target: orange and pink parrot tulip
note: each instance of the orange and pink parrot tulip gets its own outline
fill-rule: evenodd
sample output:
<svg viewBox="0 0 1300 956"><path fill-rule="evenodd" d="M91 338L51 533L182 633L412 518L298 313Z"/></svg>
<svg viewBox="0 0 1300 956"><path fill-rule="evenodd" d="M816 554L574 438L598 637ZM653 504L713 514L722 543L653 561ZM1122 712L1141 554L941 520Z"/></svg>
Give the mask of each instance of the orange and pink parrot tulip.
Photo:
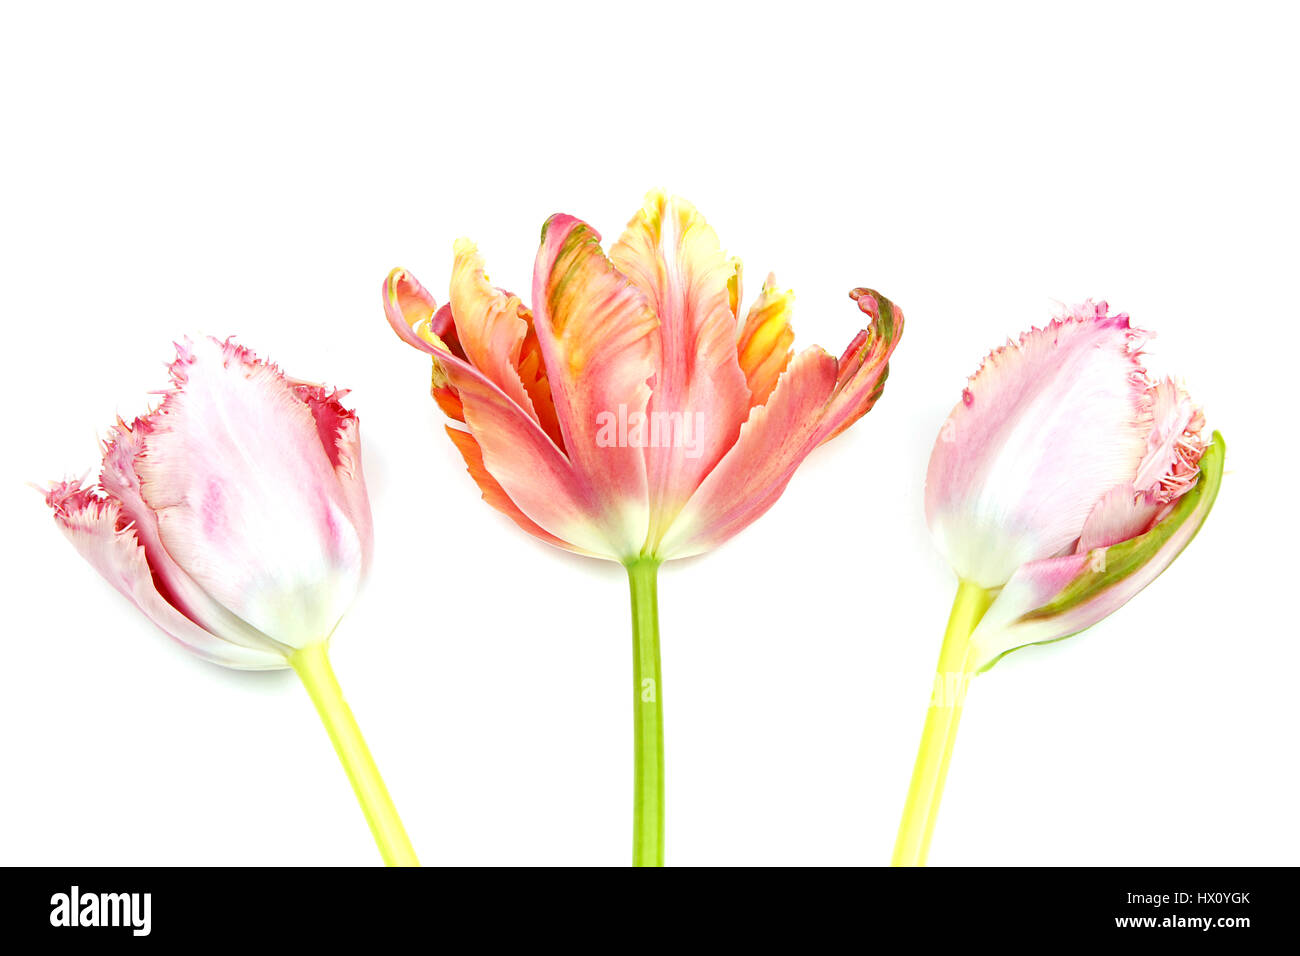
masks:
<svg viewBox="0 0 1300 956"><path fill-rule="evenodd" d="M403 341L432 356L434 397L452 422L446 429L487 501L529 533L558 547L623 563L630 573L634 612L637 767L634 860L646 864L662 863L662 752L655 577L660 562L708 551L740 532L774 504L805 457L867 413L879 398L904 325L901 311L876 291L855 288L851 296L868 321L838 358L818 347L792 352L792 293L781 291L770 276L747 311L743 311L740 261L726 256L713 229L690 203L655 190L606 254L595 229L570 215L554 215L544 226L533 274L531 302L491 284L473 243L456 243L448 303L440 306L411 273L396 268L383 285L386 318Z"/></svg>

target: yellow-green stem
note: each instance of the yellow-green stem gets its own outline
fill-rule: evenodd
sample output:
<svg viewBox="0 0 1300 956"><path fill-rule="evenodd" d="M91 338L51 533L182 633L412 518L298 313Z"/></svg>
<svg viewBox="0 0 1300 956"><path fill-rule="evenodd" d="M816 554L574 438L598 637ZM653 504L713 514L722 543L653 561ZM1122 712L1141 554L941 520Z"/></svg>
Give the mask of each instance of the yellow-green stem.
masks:
<svg viewBox="0 0 1300 956"><path fill-rule="evenodd" d="M318 712L350 781L385 863L390 866L419 866L418 860L392 801L333 672L324 643L317 643L298 650L288 660L302 681Z"/></svg>
<svg viewBox="0 0 1300 956"><path fill-rule="evenodd" d="M959 585L941 647L931 704L927 716L892 859L893 866L923 866L926 860L958 727L966 689L972 676L970 636L992 602L993 593L963 580Z"/></svg>
<svg viewBox="0 0 1300 956"><path fill-rule="evenodd" d="M633 632L634 722L634 811L633 866L664 866L664 755L657 597L657 559L641 559L627 563L631 598Z"/></svg>

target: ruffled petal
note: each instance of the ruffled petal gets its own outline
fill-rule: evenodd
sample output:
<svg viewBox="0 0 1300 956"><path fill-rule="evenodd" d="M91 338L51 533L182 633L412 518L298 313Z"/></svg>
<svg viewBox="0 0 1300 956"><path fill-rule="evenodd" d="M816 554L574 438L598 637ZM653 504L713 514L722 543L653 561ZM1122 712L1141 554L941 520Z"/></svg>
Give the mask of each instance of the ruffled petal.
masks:
<svg viewBox="0 0 1300 956"><path fill-rule="evenodd" d="M739 334L737 345L738 360L749 390L751 407L765 403L791 360L794 333L790 322L794 297L792 290L781 291L777 288L774 274L769 274L758 297L751 306Z"/></svg>
<svg viewBox="0 0 1300 956"><path fill-rule="evenodd" d="M651 426L659 426L645 446L653 523L648 544L652 546L693 491L734 442L750 406L749 391L737 358L733 291L739 293L736 263L724 254L714 231L690 203L657 190L650 192L641 210L633 217L620 240L611 247L610 260L643 294L658 318L658 364L648 408Z"/></svg>
<svg viewBox="0 0 1300 956"><path fill-rule="evenodd" d="M440 332L445 332L451 319L451 311L445 307L446 311L439 316L443 319L441 330L435 328L435 316L440 315L434 298L413 275L401 268L396 268L391 271L384 284L385 315L396 334L408 344L422 351L433 353L435 345L440 345L450 351L452 346L444 340ZM460 356L465 357L462 350Z"/></svg>
<svg viewBox="0 0 1300 956"><path fill-rule="evenodd" d="M290 382L275 367L230 344L203 339L190 350L182 349L171 370L176 387L152 415L136 465L143 501L157 517L160 541L173 558L214 600L275 641L295 648L327 639L357 593L364 563L363 533L351 522L356 500L345 493L321 438L315 417Z"/></svg>
<svg viewBox="0 0 1300 956"><path fill-rule="evenodd" d="M998 595L971 637L975 669L986 670L1005 654L1028 645L1047 643L1073 635L1095 624L1126 603L1167 568L1198 533L1210 511L1220 488L1225 449L1222 437L1217 432L1202 458L1200 479L1153 528L1143 534L1111 546L1051 559L1030 562L1018 569Z"/></svg>
<svg viewBox="0 0 1300 956"><path fill-rule="evenodd" d="M1171 379L1166 379L1148 388L1153 419L1145 453L1134 483L1137 488L1154 492L1163 502L1171 501L1193 486L1198 473L1198 463L1206 446L1201 434L1205 421L1203 413L1191 400L1186 391Z"/></svg>
<svg viewBox="0 0 1300 956"><path fill-rule="evenodd" d="M1144 373L1139 363L1140 334L1131 330L1127 315L1108 316L1105 304L1088 304L992 353L972 379L942 429L931 456L926 485L926 518L938 546L960 578L987 588L1003 586L1020 565L1065 553L1074 545L1092 508L1110 489L1134 479L1145 451L1152 420Z"/></svg>
<svg viewBox="0 0 1300 956"><path fill-rule="evenodd" d="M867 329L860 331L839 362L819 347L801 352L780 376L766 404L753 408L734 445L701 484L664 537L657 552L662 557L685 557L718 546L764 513L779 498L799 464L818 446L836 435L866 413L880 395L888 369L888 361L902 334L902 314L887 297L859 288L852 293L862 310L873 318Z"/></svg>
<svg viewBox="0 0 1300 956"><path fill-rule="evenodd" d="M597 520L599 502L583 476L577 474L563 451L553 442L536 420L463 357L453 354L440 336L419 337L418 347L432 355L434 362L434 391L455 396L456 406L477 447L476 457L510 503L545 533L565 543L567 548L618 559L622 549L611 544L605 529ZM402 287L418 287L418 281L399 270L393 273L386 284L384 302L388 320L395 329L414 327L419 322L400 313L403 301L412 301L401 294Z"/></svg>
<svg viewBox="0 0 1300 956"><path fill-rule="evenodd" d="M611 422L644 418L656 365L654 331L658 322L643 295L612 266L601 250L599 234L583 222L566 215L555 215L545 225L534 273L533 308L539 345L547 370L565 450L573 467L594 500L590 515L605 529L609 545L620 560L639 555L646 539L649 518L645 450L611 430ZM525 513L537 519L500 474L479 430L475 431L490 469Z"/></svg>
<svg viewBox="0 0 1300 956"><path fill-rule="evenodd" d="M1152 524L1163 507L1153 491L1136 492L1131 483L1126 483L1109 491L1094 508L1085 522L1076 551L1083 552L1112 545L1145 532Z"/></svg>
<svg viewBox="0 0 1300 956"><path fill-rule="evenodd" d="M519 366L523 344L529 330L529 323L521 314L523 307L520 299L493 287L487 279L482 258L472 242L462 239L454 243L455 259L451 280L450 303L453 321L466 358L491 381L536 419L537 415L519 373Z"/></svg>
<svg viewBox="0 0 1300 956"><path fill-rule="evenodd" d="M822 413L836 385L837 362L821 348L812 347L799 354L781 378L767 403L754 409L731 450L705 478L662 540L658 553L664 559L684 557L710 550L742 530L769 509L781 495L799 464L819 443L823 430Z"/></svg>
<svg viewBox="0 0 1300 956"><path fill-rule="evenodd" d="M256 670L280 669L288 666L285 656L269 644L260 648L240 646L211 634L176 608L160 593L133 524L122 512L121 503L110 497L97 496L92 489L65 482L52 485L45 496L54 513L57 524L81 555L116 589L130 600L159 628L193 652L210 661L232 668Z"/></svg>
<svg viewBox="0 0 1300 956"><path fill-rule="evenodd" d="M901 338L904 325L903 313L894 303L876 291L859 287L849 292L861 311L872 319L867 328L859 331L839 360L835 392L824 416L820 441L824 443L837 436L870 411L883 392L889 371L889 361Z"/></svg>

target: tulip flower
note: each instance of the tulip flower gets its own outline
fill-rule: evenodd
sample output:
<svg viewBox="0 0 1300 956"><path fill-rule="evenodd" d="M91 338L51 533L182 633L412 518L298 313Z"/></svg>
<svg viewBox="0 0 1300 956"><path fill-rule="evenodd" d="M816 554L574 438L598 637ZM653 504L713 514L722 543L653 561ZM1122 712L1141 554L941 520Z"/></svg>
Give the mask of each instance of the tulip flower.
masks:
<svg viewBox="0 0 1300 956"><path fill-rule="evenodd" d="M181 347L169 368L172 385L156 410L129 425L119 420L105 445L99 483L89 487L79 481L53 483L45 495L60 528L91 565L159 628L204 659L232 668L257 670L294 668L315 704L348 775L386 863L411 866L417 861L396 811L326 657L329 639L355 596L370 561L373 527L362 470L357 416L339 402L347 393L288 378L276 367L233 343L205 339Z"/></svg>
<svg viewBox="0 0 1300 956"><path fill-rule="evenodd" d="M456 244L448 304L441 307L411 274L397 268L384 285L384 307L391 326L405 342L433 356L432 395L452 421L447 430L486 500L525 531L552 545L625 565L631 587L634 657L634 865L663 864L663 745L656 577L661 562L707 551L738 533L774 504L803 458L865 414L880 396L889 360L902 332L903 316L889 300L868 289L855 289L851 295L870 321L838 359L816 347L792 355L791 296L769 277L747 312L741 313L741 263L724 255L714 232L691 204L655 191L606 256L596 230L569 215L554 215L543 228L529 307L516 295L491 285L475 245L463 239Z"/></svg>
<svg viewBox="0 0 1300 956"><path fill-rule="evenodd" d="M1086 302L990 354L970 381L941 430L929 463L924 506L932 537L958 576L959 586L940 654L937 677L893 859L895 865L922 865L926 857L969 679L1017 648L1060 640L1090 627L1123 605L1167 568L1196 535L1215 501L1222 473L1225 444L1217 432L1206 442L1204 415L1174 379L1151 380L1143 366L1141 348L1147 334L1130 327L1127 314L1110 315L1106 304Z"/></svg>

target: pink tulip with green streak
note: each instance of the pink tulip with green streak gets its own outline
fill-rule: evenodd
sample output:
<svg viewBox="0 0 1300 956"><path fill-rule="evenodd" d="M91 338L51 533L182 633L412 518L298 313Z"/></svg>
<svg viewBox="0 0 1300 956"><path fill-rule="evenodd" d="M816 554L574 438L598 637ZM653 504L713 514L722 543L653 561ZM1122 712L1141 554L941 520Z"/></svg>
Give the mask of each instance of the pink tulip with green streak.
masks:
<svg viewBox="0 0 1300 956"><path fill-rule="evenodd" d="M336 680L327 656L328 642L357 593L371 560L372 520L362 469L358 418L340 402L347 393L287 377L278 368L231 342L205 338L178 347L178 358L169 366L171 385L157 409L129 424L118 420L105 444L99 482L53 482L44 495L61 530L91 566L163 631L201 658L230 668L256 670L294 668L314 702L348 774L386 863L412 866L417 860L392 802Z"/></svg>
<svg viewBox="0 0 1300 956"><path fill-rule="evenodd" d="M929 463L925 498L926 516L934 540L960 581L940 656L934 692L895 849L895 865L921 865L926 858L969 679L1018 648L1057 641L1091 627L1126 603L1172 563L1202 527L1218 493L1225 452L1220 434L1205 438L1205 417L1180 384L1169 378L1153 380L1144 367L1141 349L1149 334L1131 327L1127 314L1110 315L1106 304L1088 301L990 354L968 384L940 432Z"/></svg>
<svg viewBox="0 0 1300 956"><path fill-rule="evenodd" d="M706 552L737 534L774 504L805 457L866 413L878 399L903 326L903 315L888 299L866 288L851 293L868 320L838 359L817 346L793 353L792 296L769 277L747 311L742 311L741 263L725 254L713 230L690 203L655 190L606 255L596 230L569 215L555 215L545 223L533 273L531 303L491 283L473 243L456 242L449 301L442 307L409 272L397 268L384 283L384 307L391 326L403 340L433 357L432 394L452 422L446 429L487 501L531 535L561 548L622 563L629 574L633 610L635 719L634 864L655 866L663 862L663 752L655 574L663 561Z"/></svg>

